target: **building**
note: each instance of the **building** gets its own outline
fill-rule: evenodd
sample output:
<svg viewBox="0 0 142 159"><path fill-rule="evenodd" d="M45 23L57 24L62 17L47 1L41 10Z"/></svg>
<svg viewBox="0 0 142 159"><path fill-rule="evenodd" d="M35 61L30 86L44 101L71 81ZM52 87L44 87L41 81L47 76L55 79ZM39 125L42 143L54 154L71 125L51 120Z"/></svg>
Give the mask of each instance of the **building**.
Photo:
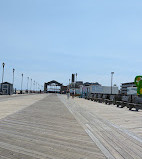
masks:
<svg viewBox="0 0 142 159"><path fill-rule="evenodd" d="M86 82L85 81L84 86L96 85L100 85L99 86L101 85L97 82Z"/></svg>
<svg viewBox="0 0 142 159"><path fill-rule="evenodd" d="M97 82L93 83L95 82L86 82L85 81L84 86L97 85L101 85Z"/></svg>
<svg viewBox="0 0 142 159"><path fill-rule="evenodd" d="M61 83L58 82L54 80L53 80L51 81L50 81L46 83L44 83L44 92L47 93L66 93L67 91L67 86L65 86Z"/></svg>
<svg viewBox="0 0 142 159"><path fill-rule="evenodd" d="M83 81L76 81L76 83L78 86L83 85Z"/></svg>
<svg viewBox="0 0 142 159"><path fill-rule="evenodd" d="M68 87L67 86L63 86L62 84L61 89L61 93L64 94L67 92Z"/></svg>
<svg viewBox="0 0 142 159"><path fill-rule="evenodd" d="M0 94L5 95L12 95L13 93L13 84L6 82L2 83L0 85Z"/></svg>
<svg viewBox="0 0 142 159"><path fill-rule="evenodd" d="M135 83L134 82L130 82L128 83L122 83L121 86L120 93L123 94L127 95L128 86L129 87L136 87Z"/></svg>

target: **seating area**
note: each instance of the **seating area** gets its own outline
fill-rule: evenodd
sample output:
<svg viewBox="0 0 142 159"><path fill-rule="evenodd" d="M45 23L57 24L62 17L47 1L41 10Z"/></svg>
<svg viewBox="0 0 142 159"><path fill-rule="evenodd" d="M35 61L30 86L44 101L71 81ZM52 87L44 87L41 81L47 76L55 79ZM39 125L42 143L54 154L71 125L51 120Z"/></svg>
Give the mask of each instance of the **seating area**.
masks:
<svg viewBox="0 0 142 159"><path fill-rule="evenodd" d="M105 99L105 104L110 104L108 105L113 104L115 105L115 103L116 97L115 99L116 95L110 95L108 99Z"/></svg>
<svg viewBox="0 0 142 159"><path fill-rule="evenodd" d="M131 102L131 96L122 96L121 99L122 100L116 101L117 108L118 107L120 106L122 108L126 106L127 106L127 104Z"/></svg>
<svg viewBox="0 0 142 159"><path fill-rule="evenodd" d="M142 98L138 96L133 96L132 98L132 102L127 104L127 108L129 108L129 110L133 110L131 109L134 108L138 111L140 109L142 109Z"/></svg>
<svg viewBox="0 0 142 159"><path fill-rule="evenodd" d="M130 110L134 109L133 108L137 111L140 109L142 109L142 97L129 95L113 94L112 95L108 94L96 94L90 93L92 94L87 94L89 95L85 96L85 99L91 100L95 102L102 103L106 103L104 104L109 105L111 104L116 105L116 106L121 108L126 107Z"/></svg>

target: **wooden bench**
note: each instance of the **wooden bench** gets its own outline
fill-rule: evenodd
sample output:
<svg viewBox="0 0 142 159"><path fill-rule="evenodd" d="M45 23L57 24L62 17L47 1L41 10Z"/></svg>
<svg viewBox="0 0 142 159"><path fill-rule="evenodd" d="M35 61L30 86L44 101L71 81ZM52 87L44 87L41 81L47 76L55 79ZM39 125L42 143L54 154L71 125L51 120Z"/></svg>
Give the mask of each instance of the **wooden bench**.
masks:
<svg viewBox="0 0 142 159"><path fill-rule="evenodd" d="M115 99L115 95L111 95L110 94L109 99L105 99L105 104L109 104L109 105L114 103Z"/></svg>
<svg viewBox="0 0 142 159"><path fill-rule="evenodd" d="M121 106L121 108L126 107L124 106L128 106L126 105L131 102L131 96L128 96L124 95L123 97L122 95L121 101L116 101L116 103L117 107Z"/></svg>
<svg viewBox="0 0 142 159"><path fill-rule="evenodd" d="M86 97L86 99L90 100L92 98L92 94L88 94Z"/></svg>
<svg viewBox="0 0 142 159"><path fill-rule="evenodd" d="M103 94L102 99L100 101L101 103L106 102L104 101L109 99L109 95L107 94Z"/></svg>
<svg viewBox="0 0 142 159"><path fill-rule="evenodd" d="M92 97L93 101L97 101L98 95L99 94L94 94L93 99Z"/></svg>
<svg viewBox="0 0 142 159"><path fill-rule="evenodd" d="M88 98L88 100L92 100L93 94L90 94Z"/></svg>
<svg viewBox="0 0 142 159"><path fill-rule="evenodd" d="M142 97L137 96L133 96L132 99L132 103L128 103L127 106L129 109L130 110L132 110L132 108L135 108L137 112L139 109L142 109Z"/></svg>
<svg viewBox="0 0 142 159"><path fill-rule="evenodd" d="M105 100L105 104L109 104L110 105L111 104L116 105L116 101L121 101L121 95L120 94L116 94L114 95L110 95L109 99L107 99Z"/></svg>
<svg viewBox="0 0 142 159"><path fill-rule="evenodd" d="M87 95L86 96L85 94L84 99L87 99Z"/></svg>
<svg viewBox="0 0 142 159"><path fill-rule="evenodd" d="M91 99L93 102L94 98L94 94L93 93Z"/></svg>
<svg viewBox="0 0 142 159"><path fill-rule="evenodd" d="M89 100L89 98L90 94L89 93L86 97L87 100Z"/></svg>
<svg viewBox="0 0 142 159"><path fill-rule="evenodd" d="M84 98L87 99L88 99L89 96L90 95L86 93Z"/></svg>
<svg viewBox="0 0 142 159"><path fill-rule="evenodd" d="M102 99L103 94L98 94L98 96L96 100L96 101L100 103Z"/></svg>

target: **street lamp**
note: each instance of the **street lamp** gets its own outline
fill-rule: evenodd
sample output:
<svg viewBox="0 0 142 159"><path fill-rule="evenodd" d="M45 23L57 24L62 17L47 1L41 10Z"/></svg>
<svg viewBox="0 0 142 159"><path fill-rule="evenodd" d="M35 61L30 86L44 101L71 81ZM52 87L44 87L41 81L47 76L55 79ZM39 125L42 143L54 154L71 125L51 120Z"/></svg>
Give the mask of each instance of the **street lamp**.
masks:
<svg viewBox="0 0 142 159"><path fill-rule="evenodd" d="M29 77L27 77L27 92L28 94L28 89Z"/></svg>
<svg viewBox="0 0 142 159"><path fill-rule="evenodd" d="M77 81L77 72L76 74L76 83Z"/></svg>
<svg viewBox="0 0 142 159"><path fill-rule="evenodd" d="M35 91L35 80L33 84L34 86L33 90Z"/></svg>
<svg viewBox="0 0 142 159"><path fill-rule="evenodd" d="M44 89L42 88L44 88L41 84L41 90L44 91Z"/></svg>
<svg viewBox="0 0 142 159"><path fill-rule="evenodd" d="M22 91L23 79L23 73L22 75L21 86L21 93L22 95Z"/></svg>
<svg viewBox="0 0 142 159"><path fill-rule="evenodd" d="M32 78L31 81L30 91L32 91Z"/></svg>
<svg viewBox="0 0 142 159"><path fill-rule="evenodd" d="M13 93L14 91L14 75L15 69L13 67Z"/></svg>
<svg viewBox="0 0 142 159"><path fill-rule="evenodd" d="M36 92L37 90L37 81L36 83Z"/></svg>
<svg viewBox="0 0 142 159"><path fill-rule="evenodd" d="M13 67L13 87L14 85L14 75L15 69Z"/></svg>
<svg viewBox="0 0 142 159"><path fill-rule="evenodd" d="M5 63L2 63L3 69L2 78L2 82L3 84L4 75L4 71Z"/></svg>
<svg viewBox="0 0 142 159"><path fill-rule="evenodd" d="M38 92L39 90L39 83L38 85Z"/></svg>
<svg viewBox="0 0 142 159"><path fill-rule="evenodd" d="M114 72L111 72L111 95L112 93L112 85Z"/></svg>
<svg viewBox="0 0 142 159"><path fill-rule="evenodd" d="M70 78L69 80L69 89L70 87Z"/></svg>

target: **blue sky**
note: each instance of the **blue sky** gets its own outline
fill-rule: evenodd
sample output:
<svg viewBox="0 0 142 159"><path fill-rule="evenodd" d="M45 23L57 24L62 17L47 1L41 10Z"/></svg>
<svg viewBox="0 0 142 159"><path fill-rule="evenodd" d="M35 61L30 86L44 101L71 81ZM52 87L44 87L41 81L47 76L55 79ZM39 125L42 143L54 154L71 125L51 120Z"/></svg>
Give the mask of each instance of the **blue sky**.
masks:
<svg viewBox="0 0 142 159"><path fill-rule="evenodd" d="M94 82L98 82L104 85L110 85L110 72L114 70L114 81L119 87L122 82L129 82L133 81L136 75L142 75L141 67L142 47L142 0L121 0L117 1L111 0L36 0L0 0L0 63L4 62L6 63L5 70L5 81L12 82L12 69L15 68L15 87L20 88L21 73L24 73L24 86L26 89L26 80L28 76L39 83L40 85L47 81L54 79L66 85L71 77L71 73L78 73L78 80ZM2 72L2 67L0 67L0 72Z"/></svg>

